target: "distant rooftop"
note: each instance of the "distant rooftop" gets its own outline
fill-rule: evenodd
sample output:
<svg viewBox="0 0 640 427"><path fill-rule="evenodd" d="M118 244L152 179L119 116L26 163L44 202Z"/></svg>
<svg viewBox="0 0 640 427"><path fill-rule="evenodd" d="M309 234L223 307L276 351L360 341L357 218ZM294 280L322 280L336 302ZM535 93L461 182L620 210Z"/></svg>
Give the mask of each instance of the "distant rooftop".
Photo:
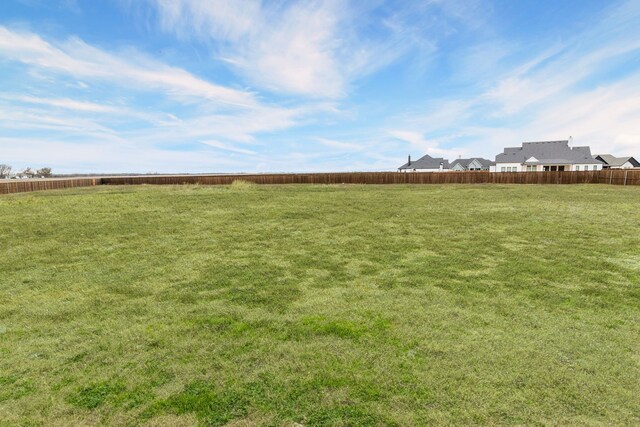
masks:
<svg viewBox="0 0 640 427"><path fill-rule="evenodd" d="M630 156L622 157L616 157L609 154L600 154L593 156L601 160L607 165L611 167L620 167L624 165L624 164L628 162L634 165L634 167L639 167L639 162L635 158Z"/></svg>
<svg viewBox="0 0 640 427"><path fill-rule="evenodd" d="M450 165L448 160L443 158L434 158L428 155L425 155L417 160L406 163L399 168L400 170L407 169L439 169L442 164L442 169L449 169Z"/></svg>

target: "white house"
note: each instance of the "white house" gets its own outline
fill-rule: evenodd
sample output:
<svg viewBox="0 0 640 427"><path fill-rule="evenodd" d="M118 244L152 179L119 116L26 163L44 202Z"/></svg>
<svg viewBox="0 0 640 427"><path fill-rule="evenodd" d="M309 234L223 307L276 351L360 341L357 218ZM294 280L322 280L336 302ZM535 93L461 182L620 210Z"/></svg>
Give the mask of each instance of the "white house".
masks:
<svg viewBox="0 0 640 427"><path fill-rule="evenodd" d="M450 170L449 160L442 158L434 158L428 155L426 155L415 161L411 161L411 156L408 157L408 162L397 169L400 172L442 172Z"/></svg>
<svg viewBox="0 0 640 427"><path fill-rule="evenodd" d="M591 155L591 151L588 146L578 147L570 147L568 140L556 141L524 142L521 147L513 147L505 148L503 153L496 155L495 169L491 171L500 172L520 172L543 171L574 171L601 170L604 163Z"/></svg>
<svg viewBox="0 0 640 427"><path fill-rule="evenodd" d="M468 159L457 159L450 163L450 171L489 171L492 166L494 166L494 162L490 160L482 158L472 158Z"/></svg>
<svg viewBox="0 0 640 427"><path fill-rule="evenodd" d="M625 169L640 168L640 163L633 157L615 157L609 154L602 154L594 156L596 159L601 161L604 163L603 168L608 169Z"/></svg>

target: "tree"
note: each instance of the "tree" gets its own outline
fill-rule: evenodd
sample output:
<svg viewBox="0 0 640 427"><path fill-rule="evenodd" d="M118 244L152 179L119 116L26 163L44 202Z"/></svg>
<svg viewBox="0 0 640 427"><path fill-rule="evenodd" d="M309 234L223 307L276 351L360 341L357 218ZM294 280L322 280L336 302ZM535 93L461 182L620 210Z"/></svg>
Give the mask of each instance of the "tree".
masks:
<svg viewBox="0 0 640 427"><path fill-rule="evenodd" d="M38 169L36 174L41 177L46 178L48 178L52 176L52 169L47 167Z"/></svg>
<svg viewBox="0 0 640 427"><path fill-rule="evenodd" d="M4 164L0 164L0 179L2 179L10 177L11 172L12 168L11 166Z"/></svg>
<svg viewBox="0 0 640 427"><path fill-rule="evenodd" d="M18 174L21 176L23 176L28 178L32 178L35 176L35 172L29 167Z"/></svg>

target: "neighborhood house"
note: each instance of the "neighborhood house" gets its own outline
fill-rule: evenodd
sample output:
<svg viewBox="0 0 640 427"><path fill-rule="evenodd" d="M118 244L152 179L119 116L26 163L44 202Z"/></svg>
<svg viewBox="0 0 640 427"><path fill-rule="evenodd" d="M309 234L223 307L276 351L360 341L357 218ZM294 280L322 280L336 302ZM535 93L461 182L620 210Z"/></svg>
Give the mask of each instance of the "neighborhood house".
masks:
<svg viewBox="0 0 640 427"><path fill-rule="evenodd" d="M556 141L524 142L521 147L515 147L505 148L503 153L496 155L495 172L524 172L547 171L578 171L599 170L603 169L603 162L594 158L588 146L576 147L570 147L568 140Z"/></svg>
<svg viewBox="0 0 640 427"><path fill-rule="evenodd" d="M609 154L602 154L594 156L596 159L601 161L604 163L603 168L606 169L623 169L640 168L640 163L633 157L615 157Z"/></svg>
<svg viewBox="0 0 640 427"><path fill-rule="evenodd" d="M411 156L408 157L408 162L397 169L400 172L439 172L448 171L450 167L448 160L441 158L434 158L428 155L426 155L415 161L411 161Z"/></svg>
<svg viewBox="0 0 640 427"><path fill-rule="evenodd" d="M469 159L457 159L451 163L450 170L455 171L480 171L482 170L489 171L491 167L496 164L490 160L482 158L471 158Z"/></svg>

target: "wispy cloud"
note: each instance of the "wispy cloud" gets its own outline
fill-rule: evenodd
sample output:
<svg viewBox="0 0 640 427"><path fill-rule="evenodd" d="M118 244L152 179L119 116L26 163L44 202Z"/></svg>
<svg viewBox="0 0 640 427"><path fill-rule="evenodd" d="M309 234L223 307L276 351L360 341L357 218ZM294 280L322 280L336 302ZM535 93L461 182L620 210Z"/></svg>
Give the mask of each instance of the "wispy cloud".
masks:
<svg viewBox="0 0 640 427"><path fill-rule="evenodd" d="M14 96L0 95L1 98L8 100L32 104L35 104L84 112L99 113L118 114L124 111L121 108L89 102L85 102L71 99L59 98L44 98L32 96Z"/></svg>
<svg viewBox="0 0 640 427"><path fill-rule="evenodd" d="M203 144L223 150L252 156L257 154L257 152L251 150L235 147L237 146L231 146L227 144L217 141L209 140L205 140L207 141L202 141Z"/></svg>
<svg viewBox="0 0 640 427"><path fill-rule="evenodd" d="M351 83L386 66L418 45L430 45L415 34L416 30L408 21L415 18L416 9L397 4L398 11L389 16L376 14L380 2L356 2L332 0L322 0L306 2L275 2L220 0L205 2L197 0L146 0L157 8L160 27L182 38L217 41L214 55L242 73L254 84L271 91L325 98L337 98L345 96ZM435 2L426 2L418 12L423 13ZM376 27L376 32L369 31L368 27ZM419 27L425 29L424 20Z"/></svg>
<svg viewBox="0 0 640 427"><path fill-rule="evenodd" d="M177 98L194 97L226 105L242 107L250 107L258 105L254 94L218 85L201 79L182 69L166 65L135 51L128 51L125 58L104 51L87 44L78 38L73 38L61 43L52 44L33 33L12 31L5 27L0 26L0 54L6 58L32 66L39 70L66 74L78 78L109 81L136 90L162 90L165 94Z"/></svg>

